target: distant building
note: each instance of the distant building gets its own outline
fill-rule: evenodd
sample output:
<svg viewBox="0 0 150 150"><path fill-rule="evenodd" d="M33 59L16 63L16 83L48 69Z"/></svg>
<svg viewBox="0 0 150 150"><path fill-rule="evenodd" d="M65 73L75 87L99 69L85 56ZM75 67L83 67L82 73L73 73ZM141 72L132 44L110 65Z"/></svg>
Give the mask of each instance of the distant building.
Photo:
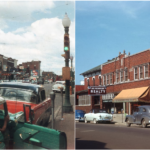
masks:
<svg viewBox="0 0 150 150"><path fill-rule="evenodd" d="M42 77L46 80L52 80L54 83L56 80L57 75L53 72L47 72L43 71L42 73Z"/></svg>
<svg viewBox="0 0 150 150"><path fill-rule="evenodd" d="M16 76L17 75L13 72L17 72L17 61L19 61L10 57L6 57L6 56L0 54L0 79L4 79L2 80L9 79L14 79Z"/></svg>

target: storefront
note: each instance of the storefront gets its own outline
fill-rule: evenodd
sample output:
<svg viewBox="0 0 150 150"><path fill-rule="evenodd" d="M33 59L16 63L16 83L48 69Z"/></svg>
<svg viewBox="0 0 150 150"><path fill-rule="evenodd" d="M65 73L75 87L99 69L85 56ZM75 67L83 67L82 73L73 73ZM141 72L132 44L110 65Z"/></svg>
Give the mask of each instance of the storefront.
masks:
<svg viewBox="0 0 150 150"><path fill-rule="evenodd" d="M132 114L134 109L138 106L143 105L150 105L150 93L149 88L150 90L149 86L145 86L147 87L136 88L123 90L111 101L115 104L116 107L118 103L122 103L123 107L121 108L123 108L123 112L128 114Z"/></svg>

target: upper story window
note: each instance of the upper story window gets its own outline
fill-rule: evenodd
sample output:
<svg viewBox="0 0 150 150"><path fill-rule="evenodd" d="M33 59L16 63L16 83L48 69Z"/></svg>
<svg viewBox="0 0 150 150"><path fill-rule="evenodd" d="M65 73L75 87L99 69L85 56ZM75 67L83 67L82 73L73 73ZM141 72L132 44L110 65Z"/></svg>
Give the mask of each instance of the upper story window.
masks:
<svg viewBox="0 0 150 150"><path fill-rule="evenodd" d="M118 84L119 80L119 72L120 71L116 72L116 81Z"/></svg>
<svg viewBox="0 0 150 150"><path fill-rule="evenodd" d="M137 71L137 67L135 67L134 70L134 79L138 79L138 77L137 74L138 76Z"/></svg>
<svg viewBox="0 0 150 150"><path fill-rule="evenodd" d="M140 66L139 69L139 77L140 79L143 78L143 66Z"/></svg>
<svg viewBox="0 0 150 150"><path fill-rule="evenodd" d="M123 82L123 70L121 70L120 75L120 82Z"/></svg>
<svg viewBox="0 0 150 150"><path fill-rule="evenodd" d="M112 84L112 74L110 74L110 84Z"/></svg>
<svg viewBox="0 0 150 150"><path fill-rule="evenodd" d="M103 76L103 85L106 85L106 78L107 77Z"/></svg>
<svg viewBox="0 0 150 150"><path fill-rule="evenodd" d="M128 81L128 70L126 68L125 73L125 81Z"/></svg>
<svg viewBox="0 0 150 150"><path fill-rule="evenodd" d="M101 76L99 76L99 83L101 86Z"/></svg>
<svg viewBox="0 0 150 150"><path fill-rule="evenodd" d="M89 79L87 77L88 87L89 85Z"/></svg>
<svg viewBox="0 0 150 150"><path fill-rule="evenodd" d="M93 78L93 86L95 86L95 78Z"/></svg>
<svg viewBox="0 0 150 150"><path fill-rule="evenodd" d="M109 84L109 75L105 76L107 77L106 83Z"/></svg>
<svg viewBox="0 0 150 150"><path fill-rule="evenodd" d="M144 72L145 70L144 75L145 73L145 78L149 77L148 76L148 64L143 67L145 67Z"/></svg>

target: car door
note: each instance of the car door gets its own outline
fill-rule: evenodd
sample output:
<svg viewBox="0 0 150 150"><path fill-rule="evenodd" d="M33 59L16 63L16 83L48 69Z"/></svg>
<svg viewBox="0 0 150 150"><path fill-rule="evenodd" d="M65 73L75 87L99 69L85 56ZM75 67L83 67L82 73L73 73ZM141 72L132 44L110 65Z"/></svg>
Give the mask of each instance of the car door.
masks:
<svg viewBox="0 0 150 150"><path fill-rule="evenodd" d="M141 122L142 118L142 116L146 114L147 113L146 108L142 107L141 106L140 111L138 115L137 120L139 122Z"/></svg>
<svg viewBox="0 0 150 150"><path fill-rule="evenodd" d="M13 149L67 149L67 141L66 134L63 132L56 130L39 126L29 123L29 121L25 119L25 123L22 123L18 122L19 126L20 127L16 129L13 134ZM28 120L32 120L32 113L31 106L29 105L24 105L24 112L25 116L28 116L31 118ZM23 117L25 118L27 117Z"/></svg>
<svg viewBox="0 0 150 150"><path fill-rule="evenodd" d="M133 113L134 118L134 122L136 122L137 124L138 120L138 115L140 111L138 107L137 106Z"/></svg>

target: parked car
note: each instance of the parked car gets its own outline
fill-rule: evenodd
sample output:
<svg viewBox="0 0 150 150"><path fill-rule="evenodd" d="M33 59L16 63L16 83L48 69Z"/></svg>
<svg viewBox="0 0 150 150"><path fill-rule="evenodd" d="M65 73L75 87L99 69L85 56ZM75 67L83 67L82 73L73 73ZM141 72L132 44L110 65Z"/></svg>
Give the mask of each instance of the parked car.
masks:
<svg viewBox="0 0 150 150"><path fill-rule="evenodd" d="M22 83L30 83L30 80L28 79L24 79L23 78Z"/></svg>
<svg viewBox="0 0 150 150"><path fill-rule="evenodd" d="M24 104L24 111L19 112L14 114L8 112L8 103L3 99L5 98L0 97L0 127L2 131L1 133L0 131L0 149L67 149L67 140L66 135L65 133L60 131L31 124L31 121L34 117L32 110L29 106L29 105ZM29 115L27 114L32 114L28 117L30 117L30 122L27 122L29 121L25 119L25 121L21 123L20 119L22 115L26 118L25 116Z"/></svg>
<svg viewBox="0 0 150 150"><path fill-rule="evenodd" d="M81 122L79 121L84 121L84 119L85 111L81 110L75 110L75 120Z"/></svg>
<svg viewBox="0 0 150 150"><path fill-rule="evenodd" d="M107 122L105 121L110 122L114 119L113 118L112 114L108 114L106 111L107 110L99 109L93 109L88 113L87 113L84 115L85 123L87 123L91 121L93 121L93 123L104 122L104 121Z"/></svg>
<svg viewBox="0 0 150 150"><path fill-rule="evenodd" d="M60 90L62 86L63 88L63 93L65 90L65 81L56 81L52 88L53 92L60 92L62 90Z"/></svg>
<svg viewBox="0 0 150 150"><path fill-rule="evenodd" d="M141 106L137 107L135 111L134 110L133 115L127 115L125 119L125 120L127 127L130 127L132 123L133 124L142 125L143 129L144 128L148 127L146 126L150 124L150 106L146 105Z"/></svg>
<svg viewBox="0 0 150 150"><path fill-rule="evenodd" d="M23 104L30 105L31 107L32 113L34 114L34 118L32 122L34 124L43 125L41 126L48 124L51 113L51 100L50 98L46 98L45 91L43 87L38 85L27 83L12 82L9 82L5 83L0 83L0 96L4 98L6 100L8 109L9 112L14 114L15 113L19 113L17 112L23 111Z"/></svg>

